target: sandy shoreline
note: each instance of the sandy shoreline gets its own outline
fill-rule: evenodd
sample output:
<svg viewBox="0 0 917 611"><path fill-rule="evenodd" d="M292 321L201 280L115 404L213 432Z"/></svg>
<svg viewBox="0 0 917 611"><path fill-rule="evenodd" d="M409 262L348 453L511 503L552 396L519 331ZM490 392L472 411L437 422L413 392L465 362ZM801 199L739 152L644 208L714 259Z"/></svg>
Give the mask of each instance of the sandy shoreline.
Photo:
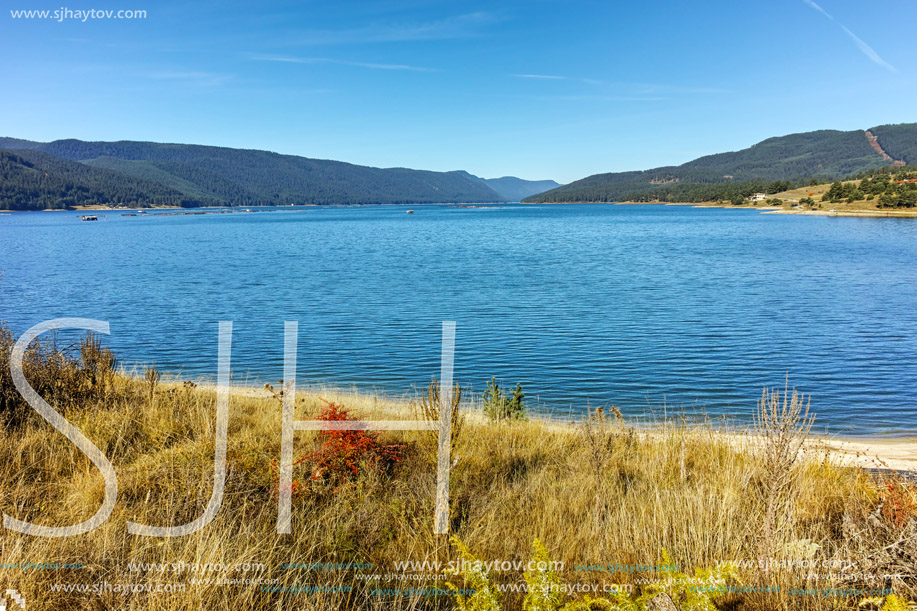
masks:
<svg viewBox="0 0 917 611"><path fill-rule="evenodd" d="M614 205L655 205L678 206L689 206L699 208L713 208L755 210L768 214L782 214L841 217L886 218L884 217L917 218L917 210L900 210L896 209L890 210L868 209L838 210L829 210L819 209L815 210L789 209L778 206L753 206L747 205L737 206L729 204L721 204L709 202L660 202L614 202ZM563 202L567 203L578 203L576 202ZM589 202L577 202L581 203L591 203Z"/></svg>
<svg viewBox="0 0 917 611"><path fill-rule="evenodd" d="M887 468L917 472L917 439L858 439L824 438L814 437L807 447L808 452L826 450L830 456L836 458L844 465L868 468Z"/></svg>
<svg viewBox="0 0 917 611"><path fill-rule="evenodd" d="M877 210L839 210L834 212L822 210L787 210L780 209L766 212L764 212L770 214L790 214L820 216L855 217L872 218L883 218L887 217L908 218L917 218L917 212L896 210L883 211Z"/></svg>
<svg viewBox="0 0 917 611"><path fill-rule="evenodd" d="M804 447L804 455L816 460L826 456L842 465L867 469L889 469L917 473L917 438L847 437L811 435ZM344 401L349 397L371 405L376 403L375 396L346 389L329 389L320 391L310 390L297 390L297 394L317 396ZM274 392L264 387L233 385L231 393L237 396L266 399L274 397ZM755 435L729 431L714 432L723 436L738 447L754 446L757 441ZM549 429L561 432L573 432L578 424L534 416L531 420L537 420ZM391 397L379 402L381 409L390 412L394 409L408 413L408 399ZM469 412L468 416L483 421L483 415L478 412ZM651 427L640 429L640 434L653 435ZM216 391L216 385L202 384L202 388ZM275 386L274 390L279 391L281 387Z"/></svg>

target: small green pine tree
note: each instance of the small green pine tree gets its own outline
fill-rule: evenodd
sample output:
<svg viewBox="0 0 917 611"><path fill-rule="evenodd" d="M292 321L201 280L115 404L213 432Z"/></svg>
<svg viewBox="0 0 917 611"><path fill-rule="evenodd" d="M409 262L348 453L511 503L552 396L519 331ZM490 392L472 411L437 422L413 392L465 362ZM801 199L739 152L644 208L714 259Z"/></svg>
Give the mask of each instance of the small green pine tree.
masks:
<svg viewBox="0 0 917 611"><path fill-rule="evenodd" d="M522 385L518 383L510 396L501 388L494 377L487 383L487 387L484 393L484 412L491 420L521 419L525 418L524 394Z"/></svg>

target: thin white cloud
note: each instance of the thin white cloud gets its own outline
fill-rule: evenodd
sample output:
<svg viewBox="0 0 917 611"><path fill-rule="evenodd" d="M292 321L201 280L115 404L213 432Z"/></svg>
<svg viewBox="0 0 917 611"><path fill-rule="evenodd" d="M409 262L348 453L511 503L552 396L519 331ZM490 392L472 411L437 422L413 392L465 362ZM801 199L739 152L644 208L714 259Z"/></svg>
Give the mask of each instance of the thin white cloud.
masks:
<svg viewBox="0 0 917 611"><path fill-rule="evenodd" d="M880 57L876 51L846 27L841 26L844 31L848 34L863 54L876 64L890 71L895 72L898 70L897 69Z"/></svg>
<svg viewBox="0 0 917 611"><path fill-rule="evenodd" d="M829 19L834 20L833 16L825 10L818 4L813 0L802 0L805 4L816 10L822 14Z"/></svg>
<svg viewBox="0 0 917 611"><path fill-rule="evenodd" d="M255 61L264 61L284 63L303 64L332 64L380 70L426 72L436 72L436 69L400 64L389 64L353 61L330 58L316 57L302 57L259 55L255 55L250 58Z"/></svg>
<svg viewBox="0 0 917 611"><path fill-rule="evenodd" d="M865 56L878 65L892 72L897 72L897 69L880 57L878 53L870 46L842 24L838 24L841 29L851 38L858 48ZM834 21L834 17L813 0L802 0L803 3L816 10L830 20Z"/></svg>

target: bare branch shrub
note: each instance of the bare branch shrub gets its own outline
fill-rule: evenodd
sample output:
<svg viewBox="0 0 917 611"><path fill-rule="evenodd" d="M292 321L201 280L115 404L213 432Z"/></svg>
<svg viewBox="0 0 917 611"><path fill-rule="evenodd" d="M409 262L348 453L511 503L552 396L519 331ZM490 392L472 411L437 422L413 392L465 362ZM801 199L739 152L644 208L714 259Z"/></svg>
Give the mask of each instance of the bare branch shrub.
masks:
<svg viewBox="0 0 917 611"><path fill-rule="evenodd" d="M760 451L762 480L757 492L764 511L761 533L762 553L769 558L776 543L776 538L793 514L791 510L793 488L799 475L795 468L802 448L811 430L816 415L810 413L809 402L793 388L791 392L786 384L782 394L779 389L763 389L756 413L755 422L757 431L761 437Z"/></svg>

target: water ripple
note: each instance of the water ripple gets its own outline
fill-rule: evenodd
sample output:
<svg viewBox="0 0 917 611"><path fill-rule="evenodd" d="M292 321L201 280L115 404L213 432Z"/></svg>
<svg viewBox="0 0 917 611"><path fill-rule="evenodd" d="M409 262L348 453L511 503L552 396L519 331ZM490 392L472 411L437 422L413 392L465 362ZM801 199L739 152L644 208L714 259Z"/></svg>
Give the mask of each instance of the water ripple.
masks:
<svg viewBox="0 0 917 611"><path fill-rule="evenodd" d="M0 218L0 315L18 332L49 317L80 316L109 320L113 331L109 341L127 363L156 362L159 367L189 376L212 376L215 368L217 320L234 320L233 368L237 379L274 382L281 377L283 320L300 321L299 377L303 385L321 382L402 393L438 374L440 320L457 320L456 379L480 392L491 376L523 384L539 410L566 418L590 405L615 404L634 416L671 409L749 419L763 385L782 385L784 377L811 397L820 428L851 434L917 434L917 221L762 215L752 211L679 207L594 205L590 206L507 206L495 211L426 206L409 216L397 205L181 217L121 217L111 213L101 223L78 223L72 213L23 213Z"/></svg>

